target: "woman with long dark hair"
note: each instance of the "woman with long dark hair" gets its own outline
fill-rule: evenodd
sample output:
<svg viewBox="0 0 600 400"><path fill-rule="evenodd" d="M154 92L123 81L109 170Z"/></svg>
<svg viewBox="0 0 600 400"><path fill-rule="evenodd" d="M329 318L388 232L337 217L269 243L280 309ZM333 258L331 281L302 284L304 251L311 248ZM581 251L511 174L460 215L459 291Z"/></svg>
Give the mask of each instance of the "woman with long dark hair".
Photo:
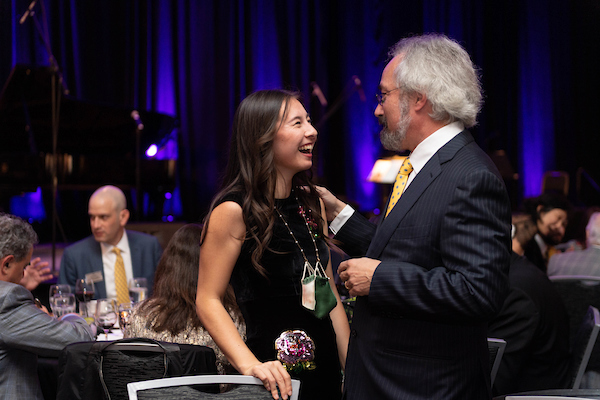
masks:
<svg viewBox="0 0 600 400"><path fill-rule="evenodd" d="M177 230L169 242L157 266L152 296L142 302L133 310L129 325L124 332L126 337L145 337L167 342L203 345L213 348L217 357L217 366L219 373L233 372L231 366L212 338L203 327L201 322L197 315L195 302L198 279L198 267L202 226L194 224L188 224ZM226 310L241 337L245 338L245 325L237 306L231 288L225 294L223 303Z"/></svg>
<svg viewBox="0 0 600 400"><path fill-rule="evenodd" d="M324 210L308 172L312 166L312 151L317 138L317 133L296 94L280 90L266 90L253 93L240 103L234 117L229 159L221 191L216 195L205 221L200 257L198 290L196 298L198 316L231 363L241 374L258 377L277 399L277 385L284 400L291 392L290 374L301 381L301 399L335 399L341 397L341 377L346 355L349 333L348 322L334 284L326 237L327 229ZM223 305L227 287L230 281L247 326L246 344L237 332Z"/></svg>

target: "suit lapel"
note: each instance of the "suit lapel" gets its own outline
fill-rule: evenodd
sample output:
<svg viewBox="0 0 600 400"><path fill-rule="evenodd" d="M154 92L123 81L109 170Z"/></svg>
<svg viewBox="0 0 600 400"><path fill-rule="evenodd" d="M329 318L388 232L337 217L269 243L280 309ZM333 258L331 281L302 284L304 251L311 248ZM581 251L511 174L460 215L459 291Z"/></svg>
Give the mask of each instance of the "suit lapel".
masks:
<svg viewBox="0 0 600 400"><path fill-rule="evenodd" d="M95 283L95 299L107 297L106 293L105 282L106 278L104 272L104 268L102 256L102 251L101 246L92 236L89 241L90 245L90 251L92 255L90 259L91 266L86 268L90 268L89 272L100 271L104 281ZM81 277L85 279L85 276Z"/></svg>
<svg viewBox="0 0 600 400"><path fill-rule="evenodd" d="M387 217L380 223L368 249L366 256L373 258L379 258L390 239L404 218L424 192L435 180L442 171L443 165L454 157L460 149L474 139L468 131L463 131L436 152L417 175L409 185Z"/></svg>

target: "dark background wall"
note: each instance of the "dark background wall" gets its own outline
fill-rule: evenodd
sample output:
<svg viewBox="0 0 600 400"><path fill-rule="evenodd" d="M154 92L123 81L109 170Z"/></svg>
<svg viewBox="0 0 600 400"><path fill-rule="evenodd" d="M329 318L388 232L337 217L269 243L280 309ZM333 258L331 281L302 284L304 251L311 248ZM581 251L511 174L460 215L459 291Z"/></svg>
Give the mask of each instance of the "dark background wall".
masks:
<svg viewBox="0 0 600 400"><path fill-rule="evenodd" d="M402 37L425 32L443 32L463 44L481 70L486 99L479 125L472 130L479 144L488 151L502 150L519 180L507 180L515 208L524 196L539 195L542 173L548 170L564 170L571 176L571 200L580 205L598 204L599 197L590 180L600 179L599 144L596 122L600 101L597 94L600 87L600 0L530 0L501 2L359 0L349 1L205 0L91 1L39 0L33 9L36 17L19 24L19 20L31 2L23 0L0 0L0 84L6 83L15 64L48 65L48 54L35 24L47 22L48 41L73 99L106 105L110 111L139 110L148 120L144 140L159 140L175 131L176 143L169 156L177 158L177 190L173 191L175 205L154 204L155 212L148 212L148 203L137 219L152 219L161 214L171 214L176 219L191 222L201 220L217 188L225 164L230 124L236 107L244 96L258 89L281 87L299 90L320 131L314 177L367 212L379 207L382 188L365 180L374 160L387 154L379 144L377 123L372 113L376 105L374 97L389 47ZM93 126L77 130L76 138L67 144L68 127L59 128L58 149L82 154L93 153L102 140L116 141L127 136L124 153L131 157L134 126L121 121L112 125L108 110ZM76 240L88 233L85 216L89 189L59 193L58 207L67 240ZM0 114L0 134L4 139L27 136L23 125L8 124ZM317 83L329 103L324 107L313 94L312 82ZM47 138L51 133L48 125L34 126L36 135ZM94 184L112 183L120 172L111 172ZM46 212L49 197L45 190ZM39 223L47 227L47 218Z"/></svg>

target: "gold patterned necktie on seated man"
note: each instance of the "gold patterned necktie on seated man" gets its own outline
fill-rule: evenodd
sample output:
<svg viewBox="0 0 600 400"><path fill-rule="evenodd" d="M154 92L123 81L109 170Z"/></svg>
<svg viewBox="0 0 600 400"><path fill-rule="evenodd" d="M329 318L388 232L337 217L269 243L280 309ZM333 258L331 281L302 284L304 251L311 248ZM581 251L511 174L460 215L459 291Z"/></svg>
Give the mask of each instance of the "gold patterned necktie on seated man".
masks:
<svg viewBox="0 0 600 400"><path fill-rule="evenodd" d="M408 156L403 162L395 180L394 187L392 193L385 216L387 216L395 205L401 196L404 190L409 174L414 170Z"/></svg>
<svg viewBox="0 0 600 400"><path fill-rule="evenodd" d="M128 288L126 275L124 263L121 254L121 250L115 246L112 250L116 255L116 260L114 269L115 279L115 283L117 295L117 300L118 304L126 303L130 302L129 292Z"/></svg>

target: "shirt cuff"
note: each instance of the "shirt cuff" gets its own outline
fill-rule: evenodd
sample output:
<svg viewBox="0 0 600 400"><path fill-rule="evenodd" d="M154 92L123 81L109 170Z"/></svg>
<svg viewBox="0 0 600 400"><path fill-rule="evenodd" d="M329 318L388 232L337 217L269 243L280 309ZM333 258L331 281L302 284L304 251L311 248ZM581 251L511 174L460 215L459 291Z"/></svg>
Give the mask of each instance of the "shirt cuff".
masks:
<svg viewBox="0 0 600 400"><path fill-rule="evenodd" d="M335 236L338 232L353 214L355 211L350 205L346 205L343 210L339 213L329 225L330 230Z"/></svg>

